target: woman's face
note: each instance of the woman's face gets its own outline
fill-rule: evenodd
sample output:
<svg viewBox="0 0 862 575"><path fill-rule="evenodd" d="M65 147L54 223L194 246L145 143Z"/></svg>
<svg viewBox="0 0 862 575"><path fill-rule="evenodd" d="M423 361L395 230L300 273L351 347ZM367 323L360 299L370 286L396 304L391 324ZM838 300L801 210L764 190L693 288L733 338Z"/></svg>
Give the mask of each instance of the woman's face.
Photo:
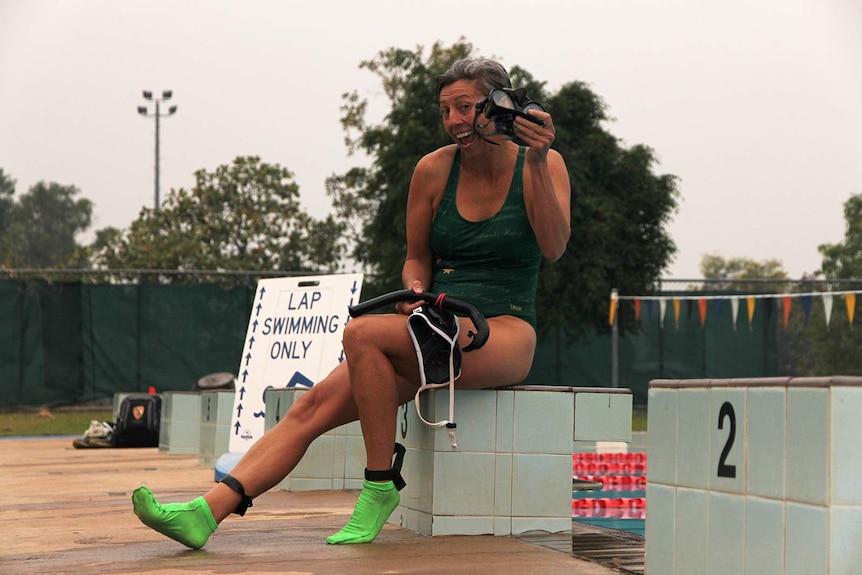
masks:
<svg viewBox="0 0 862 575"><path fill-rule="evenodd" d="M482 93L479 82L474 80L459 80L441 89L439 97L439 102L444 128L460 148L465 149L483 141L475 135L474 121L476 114L476 104L487 95ZM482 126L487 124L487 120L480 114L477 124Z"/></svg>

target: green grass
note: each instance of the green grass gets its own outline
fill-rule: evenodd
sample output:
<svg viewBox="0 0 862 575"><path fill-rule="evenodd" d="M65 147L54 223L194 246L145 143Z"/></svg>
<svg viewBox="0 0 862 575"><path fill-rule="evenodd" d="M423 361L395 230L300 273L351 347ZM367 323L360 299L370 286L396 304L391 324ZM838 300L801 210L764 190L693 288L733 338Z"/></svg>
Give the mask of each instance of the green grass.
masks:
<svg viewBox="0 0 862 575"><path fill-rule="evenodd" d="M111 409L100 409L84 411L63 411L47 412L26 411L0 413L0 436L70 435L81 435L89 426L90 420L111 421L113 418ZM636 409L633 413L632 420L632 432L647 431L647 410Z"/></svg>
<svg viewBox="0 0 862 575"><path fill-rule="evenodd" d="M74 435L82 435L88 428L91 420L110 421L113 417L111 408L85 411L61 411L51 412L46 410L0 413L0 436Z"/></svg>
<svg viewBox="0 0 862 575"><path fill-rule="evenodd" d="M644 409L634 409L632 416L632 432L643 432L647 431L647 411Z"/></svg>

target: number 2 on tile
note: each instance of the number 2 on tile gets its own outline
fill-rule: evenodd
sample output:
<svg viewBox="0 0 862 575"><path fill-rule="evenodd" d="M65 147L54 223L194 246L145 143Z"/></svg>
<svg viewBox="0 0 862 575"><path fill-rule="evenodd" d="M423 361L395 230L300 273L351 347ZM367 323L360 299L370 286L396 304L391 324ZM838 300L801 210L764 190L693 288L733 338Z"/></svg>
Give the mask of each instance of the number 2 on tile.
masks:
<svg viewBox="0 0 862 575"><path fill-rule="evenodd" d="M718 419L718 430L723 429L725 418L729 419L729 433L719 459L717 473L718 477L736 478L736 466L727 464L726 461L735 440L736 428L736 418L734 408L730 402L725 401L721 406Z"/></svg>

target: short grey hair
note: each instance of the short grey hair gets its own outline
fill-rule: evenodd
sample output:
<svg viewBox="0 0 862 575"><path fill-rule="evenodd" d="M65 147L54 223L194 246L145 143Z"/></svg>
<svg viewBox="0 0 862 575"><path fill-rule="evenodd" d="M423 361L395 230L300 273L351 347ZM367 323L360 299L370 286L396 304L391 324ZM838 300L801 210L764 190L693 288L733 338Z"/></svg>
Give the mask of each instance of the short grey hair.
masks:
<svg viewBox="0 0 862 575"><path fill-rule="evenodd" d="M501 64L493 60L484 58L477 58L473 59L462 59L457 61L444 73L437 77L437 96L438 100L442 89L460 80L472 80L479 81L481 88L486 95L494 88L512 88L511 80L507 71Z"/></svg>

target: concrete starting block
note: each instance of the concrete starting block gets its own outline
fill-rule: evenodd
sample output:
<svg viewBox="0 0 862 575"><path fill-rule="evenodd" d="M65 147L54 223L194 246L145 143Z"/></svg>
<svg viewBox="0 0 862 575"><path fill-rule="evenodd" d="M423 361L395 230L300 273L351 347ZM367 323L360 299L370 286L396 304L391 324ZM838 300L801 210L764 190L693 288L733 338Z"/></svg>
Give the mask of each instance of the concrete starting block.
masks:
<svg viewBox="0 0 862 575"><path fill-rule="evenodd" d="M862 529L862 450L859 446L859 417L862 412L862 378L851 377L698 380L655 380L649 386L649 481L647 485L646 573L669 575L714 574L801 575L858 573L862 558L858 542Z"/></svg>
<svg viewBox="0 0 862 575"><path fill-rule="evenodd" d="M160 425L159 430L159 452L170 454L198 454L199 445L200 417L201 409L200 404L201 394L194 392L164 392L162 396Z"/></svg>
<svg viewBox="0 0 862 575"><path fill-rule="evenodd" d="M220 455L229 451L229 444L231 429L232 412L235 395L234 391L205 391L200 393L200 416L199 421L198 460L201 465L208 466L213 466Z"/></svg>
<svg viewBox="0 0 862 575"><path fill-rule="evenodd" d="M426 535L477 534L513 535L529 531L567 532L571 530L571 473L573 441L631 441L632 396L629 389L561 387L555 386L517 386L513 388L456 392L457 449L452 448L446 430L434 430L419 420L413 402L400 407L395 436L408 449L402 473L408 485L401 493L401 503L389 521ZM325 434L313 442L302 462L278 487L288 490L362 488L366 452L358 421ZM268 390L266 398L266 430L271 428L282 418L302 389ZM431 422L448 417L448 390L432 390L420 396L423 416Z"/></svg>
<svg viewBox="0 0 862 575"><path fill-rule="evenodd" d="M401 493L401 503L389 521L426 535L480 534L511 535L537 530L554 533L571 531L572 465L573 441L631 441L632 396L629 389L584 388L551 386L516 386L507 389L456 391L455 401L457 449L453 449L446 430L434 430L420 421L413 402L400 408L397 434L407 449L403 474L408 485ZM420 396L423 417L430 422L448 418L449 390L433 390Z"/></svg>
<svg viewBox="0 0 862 575"><path fill-rule="evenodd" d="M361 489L363 484L366 454L360 425L358 421L337 428L318 437L309 447L305 455L292 473L278 484L278 488L289 491ZM267 389L265 400L265 432L273 427L283 418L296 399L308 390L305 389Z"/></svg>

